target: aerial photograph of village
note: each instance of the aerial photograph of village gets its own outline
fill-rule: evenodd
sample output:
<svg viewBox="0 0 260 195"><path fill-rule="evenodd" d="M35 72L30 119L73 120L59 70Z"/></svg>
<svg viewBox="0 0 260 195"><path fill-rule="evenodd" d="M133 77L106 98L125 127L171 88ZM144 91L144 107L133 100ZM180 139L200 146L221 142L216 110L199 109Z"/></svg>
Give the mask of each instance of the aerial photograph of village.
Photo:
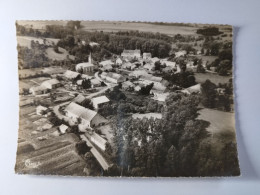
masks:
<svg viewBox="0 0 260 195"><path fill-rule="evenodd" d="M19 126L15 172L19 174L76 176L131 177L193 177L236 176L240 175L236 138L233 81L232 26L224 25L169 23L89 21L16 21L19 89Z"/></svg>

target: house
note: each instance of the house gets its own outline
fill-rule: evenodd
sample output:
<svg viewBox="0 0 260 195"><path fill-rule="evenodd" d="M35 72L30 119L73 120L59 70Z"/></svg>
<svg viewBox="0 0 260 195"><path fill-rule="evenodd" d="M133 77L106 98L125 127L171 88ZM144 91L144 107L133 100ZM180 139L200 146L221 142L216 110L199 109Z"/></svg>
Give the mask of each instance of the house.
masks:
<svg viewBox="0 0 260 195"><path fill-rule="evenodd" d="M134 70L136 67L136 65L129 62L124 63L121 67L121 68L130 70Z"/></svg>
<svg viewBox="0 0 260 195"><path fill-rule="evenodd" d="M123 50L123 52L121 54L122 57L128 59L137 59L141 58L141 51L137 49L133 50Z"/></svg>
<svg viewBox="0 0 260 195"><path fill-rule="evenodd" d="M79 105L74 102L71 102L64 110L65 113L67 117L69 117L72 122L76 124L79 123L79 127L82 132L88 128L91 128L107 122L105 118L100 115L96 112L94 111Z"/></svg>
<svg viewBox="0 0 260 195"><path fill-rule="evenodd" d="M100 96L98 97L92 98L92 100L91 101L95 109L98 109L103 106L103 105L108 103L109 102L111 101L105 96Z"/></svg>
<svg viewBox="0 0 260 195"><path fill-rule="evenodd" d="M194 85L183 90L180 91L187 94L197 93L200 93L201 91L201 84L198 84Z"/></svg>
<svg viewBox="0 0 260 195"><path fill-rule="evenodd" d="M49 92L49 89L44 86L40 86L42 85L38 86L35 86L30 88L29 91L32 95L38 95L45 94Z"/></svg>
<svg viewBox="0 0 260 195"><path fill-rule="evenodd" d="M116 65L120 65L119 66L123 64L123 60L121 58L117 58L116 61Z"/></svg>
<svg viewBox="0 0 260 195"><path fill-rule="evenodd" d="M182 50L182 51L175 52L175 57L179 57L184 56L188 53L187 52L186 50Z"/></svg>
<svg viewBox="0 0 260 195"><path fill-rule="evenodd" d="M93 42L89 42L89 44L91 47L98 46L99 46L99 43Z"/></svg>
<svg viewBox="0 0 260 195"><path fill-rule="evenodd" d="M138 85L134 87L134 91L139 92L140 91L142 86Z"/></svg>
<svg viewBox="0 0 260 195"><path fill-rule="evenodd" d="M93 77L94 76L90 76L86 74L81 74L81 78L84 79L92 79Z"/></svg>
<svg viewBox="0 0 260 195"><path fill-rule="evenodd" d="M39 115L43 115L47 114L48 108L40 105L36 107L36 114Z"/></svg>
<svg viewBox="0 0 260 195"><path fill-rule="evenodd" d="M76 83L77 85L81 86L83 81L82 78L81 80L77 80Z"/></svg>
<svg viewBox="0 0 260 195"><path fill-rule="evenodd" d="M125 90L133 90L135 86L132 82L128 81L126 81L122 83L122 89Z"/></svg>
<svg viewBox="0 0 260 195"><path fill-rule="evenodd" d="M167 91L166 93L160 90L158 90L152 89L150 92L150 94L154 95L152 99L163 102L165 102L167 97L168 97L169 93Z"/></svg>
<svg viewBox="0 0 260 195"><path fill-rule="evenodd" d="M162 72L167 73L171 73L173 70L173 68L169 66L168 66L164 68L163 67Z"/></svg>
<svg viewBox="0 0 260 195"><path fill-rule="evenodd" d="M145 60L153 58L152 57L151 53L143 53L143 59Z"/></svg>
<svg viewBox="0 0 260 195"><path fill-rule="evenodd" d="M102 150L105 151L106 149L107 140L106 140L98 134L94 132L93 133L90 138L91 141Z"/></svg>
<svg viewBox="0 0 260 195"><path fill-rule="evenodd" d="M109 82L117 84L117 83L124 82L125 80L125 79L122 75L115 73L110 72L106 74L103 74L104 72L101 74L101 78L104 78Z"/></svg>
<svg viewBox="0 0 260 195"><path fill-rule="evenodd" d="M61 134L65 134L68 130L70 128L66 125L62 124L59 126L59 132L60 130Z"/></svg>
<svg viewBox="0 0 260 195"><path fill-rule="evenodd" d="M102 70L105 71L111 71L113 69L112 65L108 64L108 65L103 66Z"/></svg>
<svg viewBox="0 0 260 195"><path fill-rule="evenodd" d="M80 73L69 70L68 70L62 75L65 77L70 80L77 79L81 78L80 77Z"/></svg>
<svg viewBox="0 0 260 195"><path fill-rule="evenodd" d="M140 78L142 76L150 76L147 72L146 70L142 70L138 69L140 70L135 70L128 75L136 78Z"/></svg>
<svg viewBox="0 0 260 195"><path fill-rule="evenodd" d="M51 80L47 80L42 83L41 86L46 88L49 89L53 89L57 88L61 86L61 83L56 79L49 79Z"/></svg>
<svg viewBox="0 0 260 195"><path fill-rule="evenodd" d="M97 79L95 78L90 80L91 84L91 86L92 88L99 87L101 86L101 82Z"/></svg>
<svg viewBox="0 0 260 195"><path fill-rule="evenodd" d="M103 71L100 75L101 78L105 80L107 76L108 73L104 72Z"/></svg>
<svg viewBox="0 0 260 195"><path fill-rule="evenodd" d="M51 67L45 67L43 70L43 72L51 75L62 74L66 71L66 70L59 66L53 66Z"/></svg>
<svg viewBox="0 0 260 195"><path fill-rule="evenodd" d="M88 62L80 63L75 66L75 68L77 72L85 74L86 73L90 73L94 72L95 65L93 63L92 65L91 53L90 53Z"/></svg>
<svg viewBox="0 0 260 195"><path fill-rule="evenodd" d="M110 60L106 60L99 63L99 65L103 67L109 65L111 66L115 63Z"/></svg>
<svg viewBox="0 0 260 195"><path fill-rule="evenodd" d="M142 67L145 69L151 71L155 69L155 65L151 63L147 63Z"/></svg>
<svg viewBox="0 0 260 195"><path fill-rule="evenodd" d="M86 99L82 94L80 94L76 96L72 101L79 104L83 103Z"/></svg>

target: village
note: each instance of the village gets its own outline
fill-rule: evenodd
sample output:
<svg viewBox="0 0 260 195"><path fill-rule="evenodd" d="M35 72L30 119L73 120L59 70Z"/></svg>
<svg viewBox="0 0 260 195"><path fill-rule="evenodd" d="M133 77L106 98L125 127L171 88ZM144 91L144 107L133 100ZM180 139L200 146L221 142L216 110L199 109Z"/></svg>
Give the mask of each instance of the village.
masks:
<svg viewBox="0 0 260 195"><path fill-rule="evenodd" d="M106 175L116 165L111 155L115 150L115 121L121 111L124 118L130 117L134 119L161 120L164 116L168 97L173 93L188 96L192 94L202 94L201 82L196 82L193 74L202 69L202 74L217 75L215 67L208 67L209 62L203 58L202 50L193 51L179 50L174 53L174 60L170 57L163 58L155 57L150 53L138 49L130 50L125 48L120 55L113 54L108 58L99 61L93 60L91 51L88 55L88 60L74 64L70 64L70 69L63 66L53 66L31 69L19 70L20 88L20 127L18 145L18 159L20 154L20 162L15 167L25 174L33 169L36 174L91 175ZM184 72L192 72L185 79L184 85L172 84L169 75L177 75ZM148 135L145 141L135 137L138 147L150 141L152 137ZM219 96L225 94L225 86L218 85L215 90ZM99 43L90 42L90 46L98 47ZM228 109L233 115L233 103ZM60 165L49 166L57 162L62 162ZM78 43L84 45L87 43L83 41ZM189 84L185 83L188 78ZM63 51L61 47L58 51ZM124 134L123 139L127 139Z"/></svg>

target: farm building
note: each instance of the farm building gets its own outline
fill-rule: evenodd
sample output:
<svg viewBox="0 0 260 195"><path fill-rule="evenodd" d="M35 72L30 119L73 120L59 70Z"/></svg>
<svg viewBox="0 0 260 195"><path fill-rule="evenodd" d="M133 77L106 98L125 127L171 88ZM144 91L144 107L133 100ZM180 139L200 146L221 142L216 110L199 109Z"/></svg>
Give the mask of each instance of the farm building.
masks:
<svg viewBox="0 0 260 195"><path fill-rule="evenodd" d="M96 112L87 108L81 106L73 102L71 102L65 109L66 116L69 117L76 125L80 120L79 128L84 130L87 128L91 128L97 126L106 122L106 119L104 118Z"/></svg>
<svg viewBox="0 0 260 195"><path fill-rule="evenodd" d="M123 50L123 52L121 54L122 57L128 59L132 59L136 58L137 59L141 58L141 51L137 49L135 50Z"/></svg>
<svg viewBox="0 0 260 195"><path fill-rule="evenodd" d="M181 51L175 52L175 57L179 57L184 56L187 54L187 51L183 50Z"/></svg>
<svg viewBox="0 0 260 195"><path fill-rule="evenodd" d="M104 66L103 67L101 70L106 71L110 71L114 68L109 64Z"/></svg>
<svg viewBox="0 0 260 195"><path fill-rule="evenodd" d="M88 62L80 63L75 66L76 71L80 73L85 73L83 74L88 73L94 72L95 65L93 64L92 63L91 55L90 53Z"/></svg>
<svg viewBox="0 0 260 195"><path fill-rule="evenodd" d="M42 85L38 86L32 87L29 89L29 92L33 95L38 95L45 94L49 92L49 89L44 86L40 86Z"/></svg>
<svg viewBox="0 0 260 195"><path fill-rule="evenodd" d="M134 89L135 85L131 82L130 81L126 81L122 83L122 89L127 90L129 90Z"/></svg>
<svg viewBox="0 0 260 195"><path fill-rule="evenodd" d="M154 95L153 98L153 99L158 101L165 102L166 98L167 98L169 94L167 91L166 93L160 90L158 90L152 89L150 92L150 94Z"/></svg>
<svg viewBox="0 0 260 195"><path fill-rule="evenodd" d="M75 79L76 79L80 78L80 74L76 72L68 70L62 75L65 77L70 80Z"/></svg>
<svg viewBox="0 0 260 195"><path fill-rule="evenodd" d="M136 67L136 65L129 62L127 62L123 64L122 67L124 69L134 70Z"/></svg>
<svg viewBox="0 0 260 195"><path fill-rule="evenodd" d="M86 100L86 98L81 94L80 94L76 96L72 101L76 103L80 104Z"/></svg>
<svg viewBox="0 0 260 195"><path fill-rule="evenodd" d="M47 113L48 109L48 108L40 105L36 107L36 114L39 115L45 115Z"/></svg>
<svg viewBox="0 0 260 195"><path fill-rule="evenodd" d="M101 82L97 79L95 78L90 80L91 84L91 86L92 88L99 87L101 86Z"/></svg>
<svg viewBox="0 0 260 195"><path fill-rule="evenodd" d="M57 88L61 86L61 83L56 79L52 79L44 81L41 85L42 86L48 89L53 89Z"/></svg>
<svg viewBox="0 0 260 195"><path fill-rule="evenodd" d="M93 77L94 76L90 76L86 74L81 74L81 78L84 79L92 79Z"/></svg>
<svg viewBox="0 0 260 195"><path fill-rule="evenodd" d="M145 69L149 71L150 71L154 70L155 66L155 65L151 63L147 63L142 67Z"/></svg>
<svg viewBox="0 0 260 195"><path fill-rule="evenodd" d="M92 102L95 109L99 109L102 105L106 104L111 101L105 96L101 96L99 97L92 98L91 102Z"/></svg>
<svg viewBox="0 0 260 195"><path fill-rule="evenodd" d="M92 142L102 150L105 151L106 147L107 140L106 140L102 137L96 133L94 131L93 134L92 134L90 139L91 139Z"/></svg>
<svg viewBox="0 0 260 195"><path fill-rule="evenodd" d="M151 53L143 53L143 59L147 60L145 59L151 59L152 57Z"/></svg>
<svg viewBox="0 0 260 195"><path fill-rule="evenodd" d="M120 65L119 66L123 64L123 60L121 58L117 58L116 61L116 65Z"/></svg>
<svg viewBox="0 0 260 195"><path fill-rule="evenodd" d="M101 77L102 78L107 80L109 82L114 83L118 84L116 83L124 82L125 80L125 79L122 75L115 73L110 72L108 73L102 72Z"/></svg>
<svg viewBox="0 0 260 195"><path fill-rule="evenodd" d="M196 85L190 87L180 91L187 94L197 93L200 93L201 91L201 85L200 84L196 84Z"/></svg>
<svg viewBox="0 0 260 195"><path fill-rule="evenodd" d="M102 61L98 64L103 67L109 65L111 66L115 63L110 60L104 60L106 61Z"/></svg>
<svg viewBox="0 0 260 195"><path fill-rule="evenodd" d="M61 124L59 127L59 129L62 135L63 134L64 134L68 131L69 127L67 125Z"/></svg>

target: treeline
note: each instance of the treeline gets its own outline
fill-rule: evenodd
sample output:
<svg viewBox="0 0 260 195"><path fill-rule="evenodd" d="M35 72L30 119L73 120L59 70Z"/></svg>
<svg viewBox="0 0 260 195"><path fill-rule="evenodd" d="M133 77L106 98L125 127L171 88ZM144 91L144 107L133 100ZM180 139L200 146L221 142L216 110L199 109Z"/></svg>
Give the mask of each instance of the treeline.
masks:
<svg viewBox="0 0 260 195"><path fill-rule="evenodd" d="M210 124L208 122L196 119L198 115L198 111L197 107L199 103L199 97L195 95L188 96L179 94L172 94L166 102L166 105L162 120L146 119L132 119L132 117L123 117L119 114L113 123L114 135L114 142L115 146L112 154L115 165L104 175L139 176L161 176L165 177L190 176L210 176L239 175L236 146L231 141L223 145L225 146L216 152L213 146L208 142L203 141L209 136L205 128Z"/></svg>
<svg viewBox="0 0 260 195"><path fill-rule="evenodd" d="M201 34L205 36L214 36L219 35L224 33L218 30L220 29L216 27L207 27L209 28L199 29L197 30L197 34Z"/></svg>

